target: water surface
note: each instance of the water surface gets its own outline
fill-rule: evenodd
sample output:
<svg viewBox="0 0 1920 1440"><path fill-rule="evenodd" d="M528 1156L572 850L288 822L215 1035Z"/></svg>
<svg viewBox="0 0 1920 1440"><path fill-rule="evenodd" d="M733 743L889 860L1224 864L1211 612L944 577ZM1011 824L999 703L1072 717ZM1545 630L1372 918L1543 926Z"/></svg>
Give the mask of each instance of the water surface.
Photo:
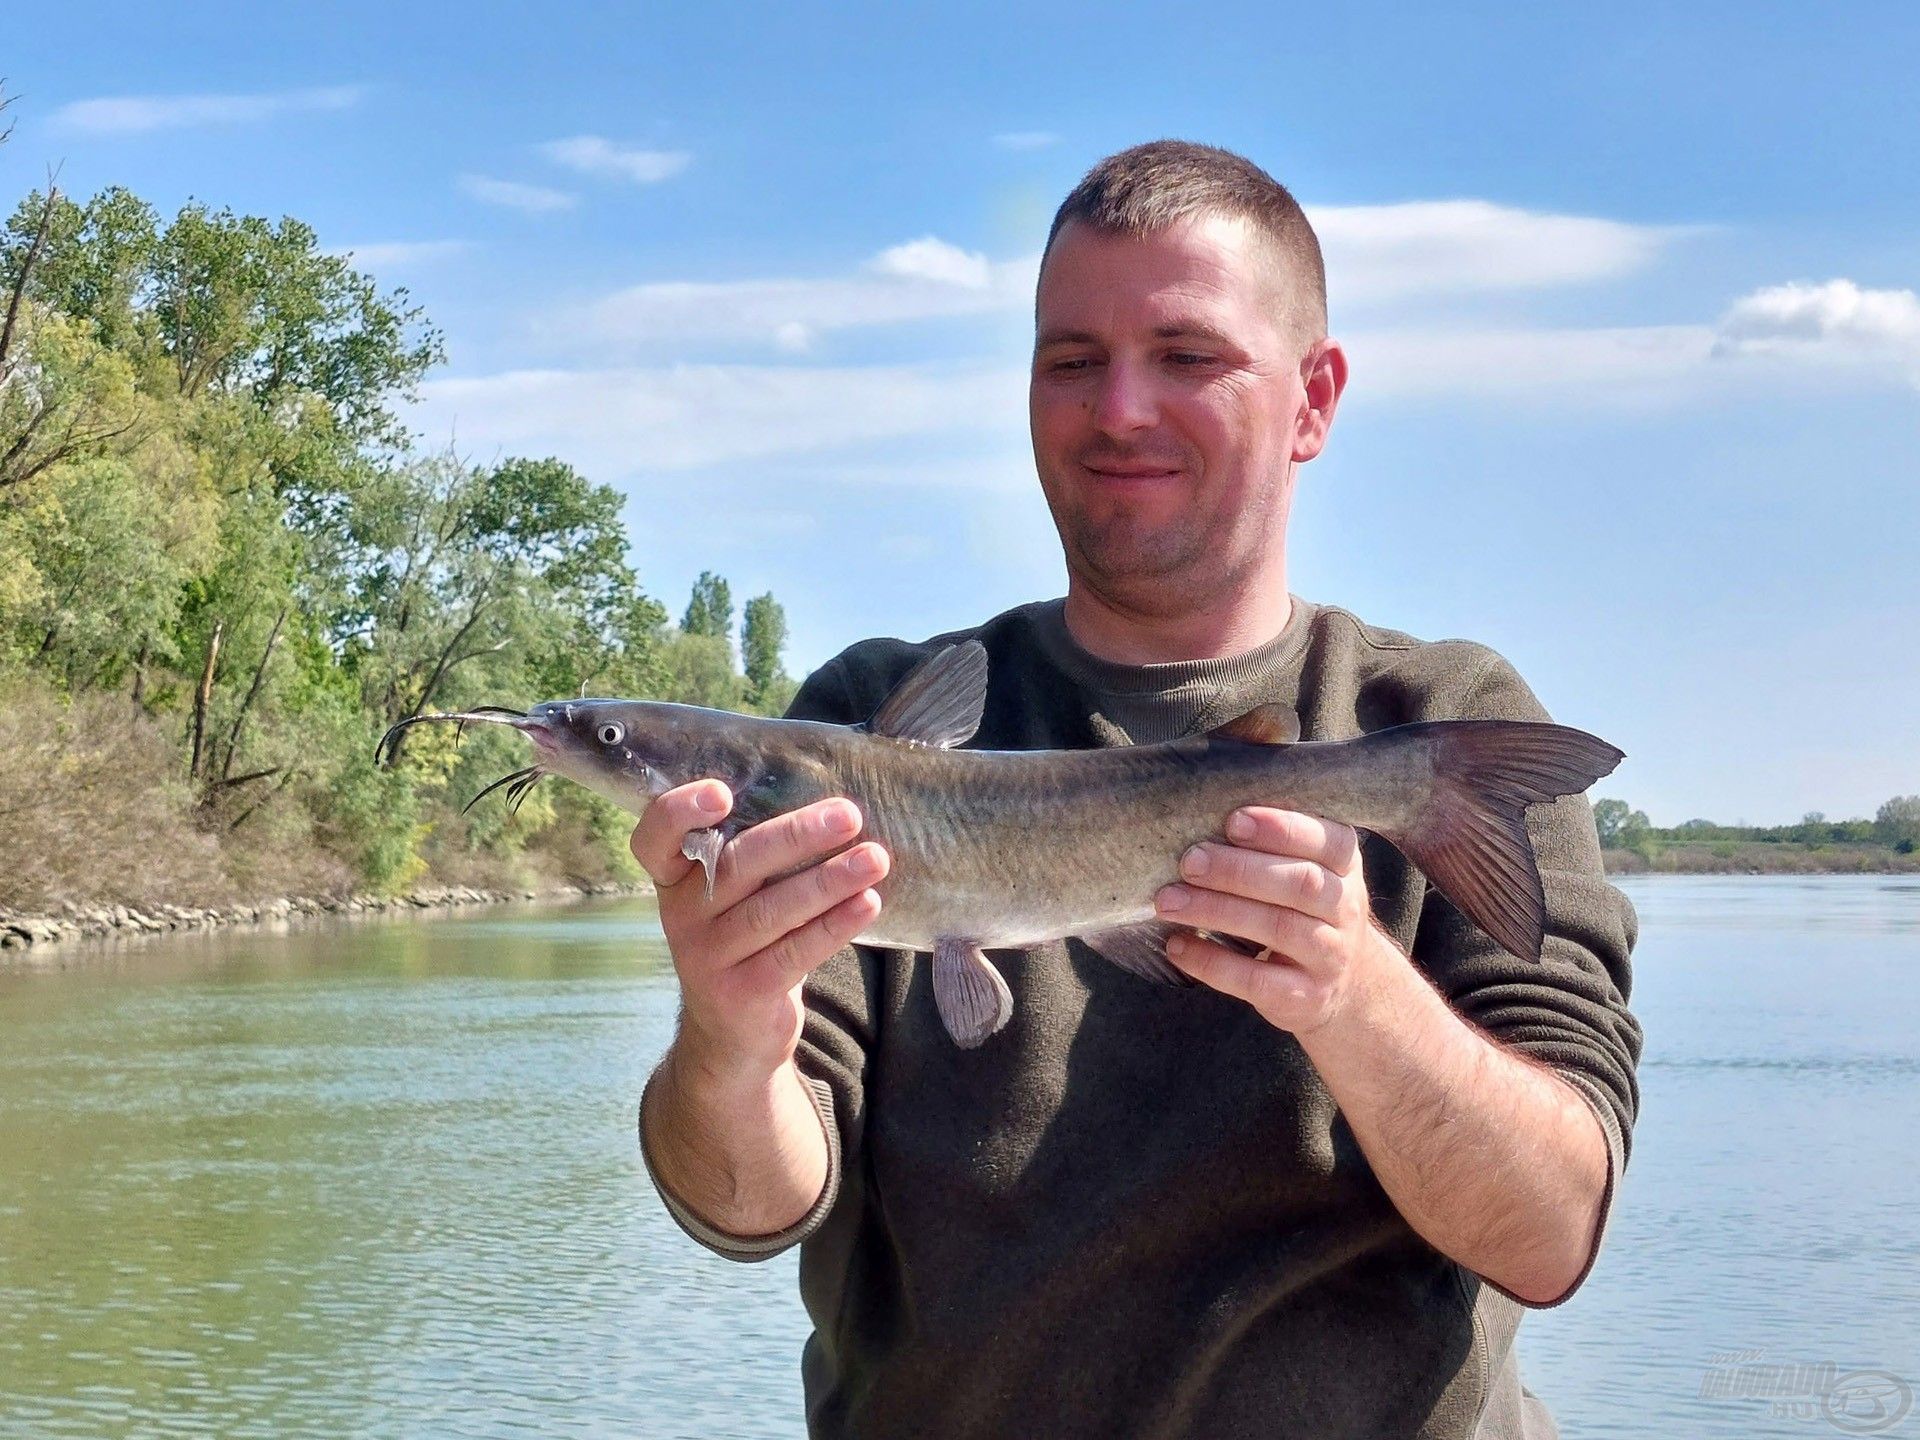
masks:
<svg viewBox="0 0 1920 1440"><path fill-rule="evenodd" d="M623 901L137 944L62 972L0 975L0 1436L800 1436L798 1353L806 1332L791 1257L736 1267L693 1247L666 1219L640 1171L633 1131L639 1087L670 1036L676 991L649 901ZM1635 1001L1649 1032L1641 1123L1613 1229L1597 1271L1571 1303L1522 1327L1523 1374L1573 1436L1920 1434L1920 1417L1868 1431L1739 1394L1743 1365L1834 1366L1920 1380L1920 1049L1920 881L1906 878L1648 878L1625 880L1644 920Z"/></svg>

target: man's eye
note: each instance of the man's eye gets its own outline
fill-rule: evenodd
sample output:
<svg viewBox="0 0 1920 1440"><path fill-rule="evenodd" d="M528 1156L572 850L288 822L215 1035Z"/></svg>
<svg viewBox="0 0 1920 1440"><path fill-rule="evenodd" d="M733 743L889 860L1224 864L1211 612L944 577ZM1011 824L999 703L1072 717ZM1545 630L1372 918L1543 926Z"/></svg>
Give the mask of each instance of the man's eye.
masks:
<svg viewBox="0 0 1920 1440"><path fill-rule="evenodd" d="M1090 367L1093 362L1090 357L1068 357L1049 362L1047 369L1053 372L1075 372L1084 370Z"/></svg>
<svg viewBox="0 0 1920 1440"><path fill-rule="evenodd" d="M1174 352L1169 355L1169 359L1175 364L1181 366L1195 366L1207 364L1213 357L1192 352Z"/></svg>

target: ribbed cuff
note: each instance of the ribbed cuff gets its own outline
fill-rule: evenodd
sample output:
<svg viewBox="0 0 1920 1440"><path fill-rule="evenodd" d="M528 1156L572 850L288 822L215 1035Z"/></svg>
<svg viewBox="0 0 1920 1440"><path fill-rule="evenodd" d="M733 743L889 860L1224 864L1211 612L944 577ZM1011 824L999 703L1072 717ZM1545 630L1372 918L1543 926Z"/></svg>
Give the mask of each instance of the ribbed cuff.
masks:
<svg viewBox="0 0 1920 1440"><path fill-rule="evenodd" d="M1600 1216L1589 1251L1578 1275L1562 1294L1552 1301L1536 1302L1518 1296L1498 1285L1493 1286L1522 1306L1534 1310L1551 1309L1563 1304L1578 1291L1595 1264L1610 1226L1619 1179L1624 1167L1624 1142L1613 1108L1593 1081L1584 1074L1558 1067L1548 1067L1584 1100L1597 1118L1605 1136L1607 1159L1607 1174L1600 1207Z"/></svg>
<svg viewBox="0 0 1920 1440"><path fill-rule="evenodd" d="M639 1124L640 1151L647 1174L672 1219L695 1241L724 1258L745 1263L767 1260L803 1241L819 1227L835 1203L840 1185L841 1157L832 1091L824 1081L801 1074L802 1080L822 1124L827 1146L827 1174L820 1196L804 1216L781 1231L763 1236L737 1236L712 1225L672 1192L662 1180L648 1145L646 1118L647 1106L660 1072L656 1069L643 1090Z"/></svg>

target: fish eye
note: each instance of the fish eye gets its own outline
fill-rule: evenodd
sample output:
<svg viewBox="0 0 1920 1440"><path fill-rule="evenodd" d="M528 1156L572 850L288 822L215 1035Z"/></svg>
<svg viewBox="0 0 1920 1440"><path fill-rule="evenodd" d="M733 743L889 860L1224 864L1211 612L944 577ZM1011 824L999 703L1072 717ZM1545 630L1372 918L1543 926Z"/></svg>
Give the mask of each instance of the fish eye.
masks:
<svg viewBox="0 0 1920 1440"><path fill-rule="evenodd" d="M596 737L602 744L610 746L619 744L624 737L624 729L618 722L606 722L597 728Z"/></svg>

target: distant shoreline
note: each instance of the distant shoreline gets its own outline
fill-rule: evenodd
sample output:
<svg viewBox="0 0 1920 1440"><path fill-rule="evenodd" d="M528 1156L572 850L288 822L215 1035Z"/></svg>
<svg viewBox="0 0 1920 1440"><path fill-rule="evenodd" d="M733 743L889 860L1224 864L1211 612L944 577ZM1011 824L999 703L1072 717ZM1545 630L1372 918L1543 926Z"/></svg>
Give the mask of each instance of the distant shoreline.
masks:
<svg viewBox="0 0 1920 1440"><path fill-rule="evenodd" d="M1920 874L1920 853L1903 854L1884 846L1833 844L1814 846L1797 843L1703 841L1664 843L1645 854L1635 850L1605 849L1602 855L1609 875L1634 874L1805 875L1840 874Z"/></svg>
<svg viewBox="0 0 1920 1440"><path fill-rule="evenodd" d="M653 886L643 881L572 884L539 889L498 890L464 886L431 887L400 896L361 895L280 897L263 903L207 907L96 905L70 905L53 914L24 914L0 909L0 971L62 963L55 952L73 953L69 948L86 941L109 942L135 941L167 935L250 927L280 930L311 922L402 915L424 916L475 906L651 894Z"/></svg>

